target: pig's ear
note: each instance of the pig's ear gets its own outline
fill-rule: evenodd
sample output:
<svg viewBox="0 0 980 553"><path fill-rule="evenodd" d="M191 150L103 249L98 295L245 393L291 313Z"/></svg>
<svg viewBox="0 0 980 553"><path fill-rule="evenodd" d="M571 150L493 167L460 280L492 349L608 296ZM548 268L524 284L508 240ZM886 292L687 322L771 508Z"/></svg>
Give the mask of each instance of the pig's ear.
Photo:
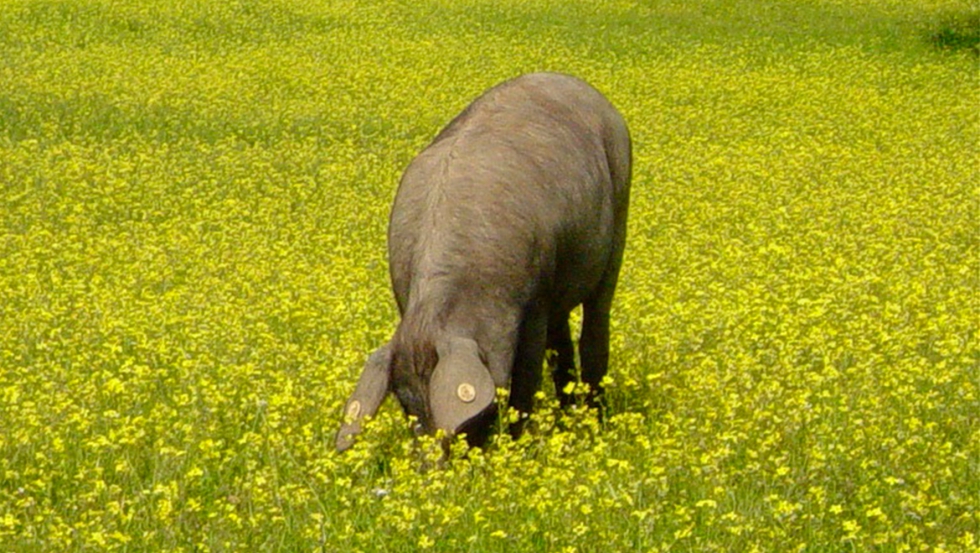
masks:
<svg viewBox="0 0 980 553"><path fill-rule="evenodd" d="M435 427L444 430L448 434L453 434L465 423L491 405L495 397L495 384L487 367L481 359L476 341L465 338L452 338L436 346L439 360L432 374L429 385L430 407Z"/></svg>
<svg viewBox="0 0 980 553"><path fill-rule="evenodd" d="M388 391L391 354L390 344L385 344L370 355L367 361L354 391L344 406L343 421L336 437L336 447L338 451L344 451L353 445L355 435L361 431L361 423L364 417L374 416Z"/></svg>

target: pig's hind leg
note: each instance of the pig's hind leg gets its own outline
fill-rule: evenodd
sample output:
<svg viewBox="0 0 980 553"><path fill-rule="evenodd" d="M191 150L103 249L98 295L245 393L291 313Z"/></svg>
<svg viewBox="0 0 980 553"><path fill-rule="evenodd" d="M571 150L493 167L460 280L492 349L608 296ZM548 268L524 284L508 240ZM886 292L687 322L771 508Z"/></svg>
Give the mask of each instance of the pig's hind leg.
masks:
<svg viewBox="0 0 980 553"><path fill-rule="evenodd" d="M555 388L556 394L559 399L561 407L565 408L574 403L574 395L565 391L568 384L575 381L575 367L574 348L571 336L568 313L560 313L549 318L547 342L547 349L551 351L548 362Z"/></svg>

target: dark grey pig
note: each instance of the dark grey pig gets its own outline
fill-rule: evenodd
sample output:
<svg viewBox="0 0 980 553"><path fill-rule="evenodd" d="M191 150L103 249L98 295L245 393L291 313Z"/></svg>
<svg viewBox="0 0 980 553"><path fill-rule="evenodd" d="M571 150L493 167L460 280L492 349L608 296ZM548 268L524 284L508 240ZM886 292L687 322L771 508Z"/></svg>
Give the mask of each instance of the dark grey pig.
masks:
<svg viewBox="0 0 980 553"><path fill-rule="evenodd" d="M571 309L583 304L583 324L579 343L582 380L590 385L594 404L608 366L610 309L624 248L631 169L631 142L625 121L603 95L583 81L565 74L539 73L519 77L492 88L464 110L409 165L400 181L388 229L390 275L401 319L393 338L370 356L354 392L347 402L336 445L340 451L349 448L364 416L373 416L389 391L395 393L406 414L417 418L419 432L466 433L472 446L485 442L495 414L495 387L510 388L509 404L521 413L530 413L540 382L546 348L554 350L553 376L562 404L573 401L563 390L573 377L574 355L568 320Z"/></svg>

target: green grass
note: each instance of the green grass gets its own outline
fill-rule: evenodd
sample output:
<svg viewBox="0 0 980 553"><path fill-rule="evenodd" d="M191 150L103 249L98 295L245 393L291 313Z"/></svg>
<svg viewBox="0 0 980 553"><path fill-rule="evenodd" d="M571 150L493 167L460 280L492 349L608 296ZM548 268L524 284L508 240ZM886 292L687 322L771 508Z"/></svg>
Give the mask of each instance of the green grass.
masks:
<svg viewBox="0 0 980 553"><path fill-rule="evenodd" d="M559 2L529 1L144 2L0 0L0 548L4 551L975 551L980 543L980 195L977 176L980 98L976 58L968 48L936 48L936 36L973 12L960 0ZM628 248L615 308L607 421L600 425L586 413L559 413L547 388L532 431L515 444L503 434L485 450L457 456L441 470L423 470L426 447L413 444L399 408L389 400L353 450L338 456L332 446L342 407L368 353L389 337L397 322L385 265L385 220L401 170L447 121L484 89L519 73L548 69L578 74L605 92L631 125L636 149Z"/></svg>
<svg viewBox="0 0 980 553"><path fill-rule="evenodd" d="M947 50L966 50L976 55L980 54L980 8L973 5L973 9L946 16L941 23L936 26L929 35L929 39L935 47Z"/></svg>

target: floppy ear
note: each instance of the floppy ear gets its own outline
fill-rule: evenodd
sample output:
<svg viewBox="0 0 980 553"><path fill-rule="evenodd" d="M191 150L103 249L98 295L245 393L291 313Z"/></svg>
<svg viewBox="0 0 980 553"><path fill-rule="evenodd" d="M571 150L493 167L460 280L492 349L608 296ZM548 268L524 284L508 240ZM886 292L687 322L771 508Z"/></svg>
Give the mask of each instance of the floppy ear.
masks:
<svg viewBox="0 0 980 553"><path fill-rule="evenodd" d="M391 357L390 343L386 343L370 355L367 361L354 391L346 403L344 409L343 421L336 437L336 447L338 451L344 451L353 445L355 435L361 431L361 422L364 417L374 416L387 393L389 381L389 369Z"/></svg>
<svg viewBox="0 0 980 553"><path fill-rule="evenodd" d="M455 433L462 425L492 404L495 397L495 385L488 369L481 359L476 341L466 338L452 338L436 346L439 360L432 374L429 385L429 393L430 407L435 427L443 430L450 435Z"/></svg>

